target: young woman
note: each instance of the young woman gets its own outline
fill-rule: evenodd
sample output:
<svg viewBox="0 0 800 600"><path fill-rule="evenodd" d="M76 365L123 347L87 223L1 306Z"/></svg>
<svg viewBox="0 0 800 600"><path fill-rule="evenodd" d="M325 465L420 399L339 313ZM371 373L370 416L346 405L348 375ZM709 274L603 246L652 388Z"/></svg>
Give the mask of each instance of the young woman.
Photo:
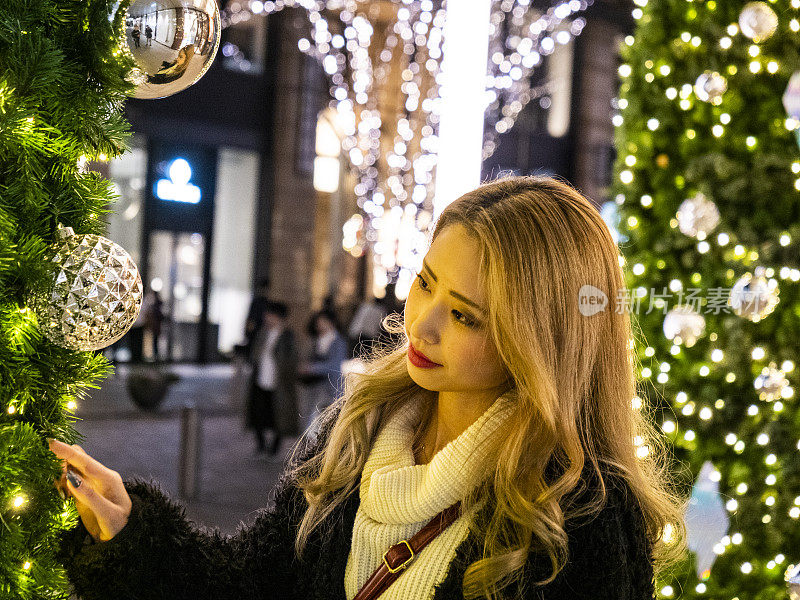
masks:
<svg viewBox="0 0 800 600"><path fill-rule="evenodd" d="M654 595L654 571L680 555L684 548L682 504L672 491L662 442L645 414L631 406L636 393L630 314L610 308L584 317L578 298L583 285L592 285L613 299L623 287L618 251L596 208L570 186L548 177L514 177L484 185L446 207L437 223L430 248L406 302L404 321L386 324L404 337L401 344L374 357L365 373L348 375L343 396L321 416L324 423L314 445L299 443L275 493L275 505L232 538L195 528L153 482L123 480L77 447L51 441L52 450L83 478L81 485L60 482L75 499L84 526L65 535L62 560L80 598L253 598L352 599L380 562L389 546L411 537L438 512L461 500L460 516L424 549L382 595L382 599L512 598L650 600ZM637 455L637 440L650 451Z"/></svg>

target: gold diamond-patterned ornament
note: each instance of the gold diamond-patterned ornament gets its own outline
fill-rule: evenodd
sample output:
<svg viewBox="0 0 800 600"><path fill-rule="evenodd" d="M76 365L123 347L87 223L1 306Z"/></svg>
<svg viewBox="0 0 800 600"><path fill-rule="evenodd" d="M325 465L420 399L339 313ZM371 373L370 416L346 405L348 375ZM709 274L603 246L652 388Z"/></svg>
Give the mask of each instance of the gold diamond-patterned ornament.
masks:
<svg viewBox="0 0 800 600"><path fill-rule="evenodd" d="M51 260L54 266L54 276L46 296L35 303L40 328L46 337L55 344L72 350L87 351L102 349L120 339L129 329L137 318L142 303L143 287L138 269L128 253L120 246L108 239L94 234L75 235L72 228L59 225L58 240L54 245Z"/></svg>

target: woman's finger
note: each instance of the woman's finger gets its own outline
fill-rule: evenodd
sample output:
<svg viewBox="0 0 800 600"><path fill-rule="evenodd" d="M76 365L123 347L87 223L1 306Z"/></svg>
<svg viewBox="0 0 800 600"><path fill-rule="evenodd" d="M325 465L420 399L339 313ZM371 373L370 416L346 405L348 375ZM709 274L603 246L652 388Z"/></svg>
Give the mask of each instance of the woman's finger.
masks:
<svg viewBox="0 0 800 600"><path fill-rule="evenodd" d="M71 446L57 440L49 440L51 451L58 457L77 467L80 472L87 477L100 479L106 478L114 472L87 454L78 446Z"/></svg>
<svg viewBox="0 0 800 600"><path fill-rule="evenodd" d="M91 510L100 528L109 538L113 535L112 530L111 522L116 518L118 510L115 505L93 489L89 483L85 481L78 475L71 471L68 471L66 478L69 491L76 501L85 505Z"/></svg>

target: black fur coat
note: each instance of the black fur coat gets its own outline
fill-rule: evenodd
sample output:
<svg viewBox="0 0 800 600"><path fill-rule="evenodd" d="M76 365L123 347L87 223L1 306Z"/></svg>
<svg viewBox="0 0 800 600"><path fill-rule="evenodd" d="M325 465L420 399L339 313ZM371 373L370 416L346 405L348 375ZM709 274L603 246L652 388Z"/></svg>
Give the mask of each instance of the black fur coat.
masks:
<svg viewBox="0 0 800 600"><path fill-rule="evenodd" d="M136 479L124 482L134 504L127 525L108 542L94 543L82 524L63 534L60 555L76 594L83 600L345 600L344 576L359 497L357 490L329 516L331 528L316 528L301 562L294 558L293 542L306 500L285 473L274 490L274 506L260 511L254 523L231 536L197 526L185 517L184 509L165 495L155 482ZM506 594L530 600L653 600L654 588L651 551L637 501L627 486L607 477L608 500L603 510L589 522L565 523L569 539L569 562L550 585L534 587L528 584L503 590ZM444 580L437 586L431 600L454 600L463 598L461 586L465 568L480 556L480 545L472 531L457 550ZM550 562L547 554L530 553L525 573L534 581L549 576ZM304 454L309 457L315 449L309 447Z"/></svg>

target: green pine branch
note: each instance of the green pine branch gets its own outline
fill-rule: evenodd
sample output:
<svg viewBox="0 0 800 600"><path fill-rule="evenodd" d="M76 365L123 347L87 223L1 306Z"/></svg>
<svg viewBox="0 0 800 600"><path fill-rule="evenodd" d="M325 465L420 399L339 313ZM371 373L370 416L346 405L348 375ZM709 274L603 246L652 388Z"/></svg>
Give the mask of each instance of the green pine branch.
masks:
<svg viewBox="0 0 800 600"><path fill-rule="evenodd" d="M102 354L78 352L56 346L42 335L33 298L40 298L54 275L48 260L59 222L79 233L103 233L103 215L110 211L115 198L111 185L98 174L83 171L85 163L102 155L113 158L125 152L129 133L122 112L124 100L134 87L126 79L132 67L130 55L122 52L125 1L118 8L110 0L3 0L0 4L0 244L0 598L65 599L70 595L65 574L54 558L60 532L78 523L73 502L62 500L52 482L60 475L60 464L48 450L44 438L53 437L72 443L81 439L73 427L76 418L68 407L81 399L113 370Z"/></svg>

